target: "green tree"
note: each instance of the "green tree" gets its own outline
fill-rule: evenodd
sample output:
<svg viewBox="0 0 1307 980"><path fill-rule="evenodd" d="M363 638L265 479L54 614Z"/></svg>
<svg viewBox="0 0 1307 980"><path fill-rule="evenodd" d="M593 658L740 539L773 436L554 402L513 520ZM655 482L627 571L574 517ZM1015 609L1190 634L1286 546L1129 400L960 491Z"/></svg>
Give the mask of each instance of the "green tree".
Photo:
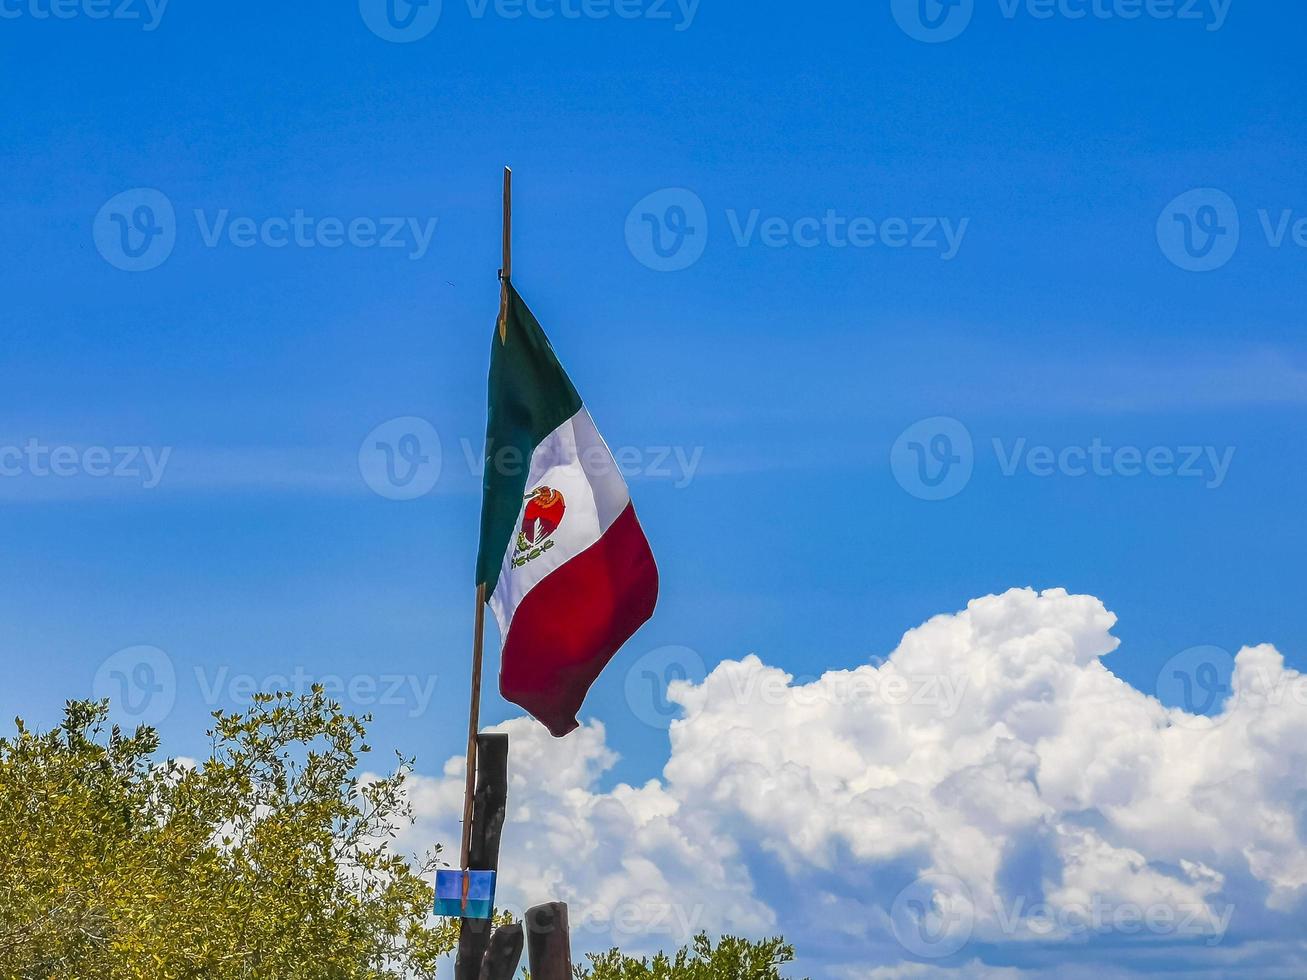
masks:
<svg viewBox="0 0 1307 980"><path fill-rule="evenodd" d="M794 949L781 939L773 939L757 942L726 936L716 947L706 935L699 935L691 945L671 956L660 954L652 959L634 959L615 950L602 956L589 955L589 966L574 967L576 980L783 980L780 967L794 961Z"/></svg>
<svg viewBox="0 0 1307 980"><path fill-rule="evenodd" d="M392 776L364 783L356 775L360 756L366 752L364 720L350 717L316 688L309 696L260 695L244 714L215 713L211 756L200 765L153 761L160 741L149 727L127 734L107 722L107 703L71 702L60 729L34 734L19 719L15 737L0 740L0 978L7 980L380 980L434 977L437 959L455 945L457 924L430 918L435 850L418 869L390 849L399 822L409 817L402 788L412 763L402 758Z"/></svg>

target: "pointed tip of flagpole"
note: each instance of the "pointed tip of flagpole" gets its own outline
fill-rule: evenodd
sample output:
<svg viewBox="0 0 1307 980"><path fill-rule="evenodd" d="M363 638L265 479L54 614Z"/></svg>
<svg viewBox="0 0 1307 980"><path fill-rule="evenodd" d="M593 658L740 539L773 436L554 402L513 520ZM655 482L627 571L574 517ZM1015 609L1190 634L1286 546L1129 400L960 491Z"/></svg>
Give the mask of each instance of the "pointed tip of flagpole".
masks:
<svg viewBox="0 0 1307 980"><path fill-rule="evenodd" d="M506 344L508 337L508 284L512 279L512 167L506 166L503 170L503 264L499 269L499 343Z"/></svg>
<svg viewBox="0 0 1307 980"><path fill-rule="evenodd" d="M502 266L500 272L500 277L505 280L510 280L512 271L511 266L512 198L512 167L504 166L503 195L503 239Z"/></svg>

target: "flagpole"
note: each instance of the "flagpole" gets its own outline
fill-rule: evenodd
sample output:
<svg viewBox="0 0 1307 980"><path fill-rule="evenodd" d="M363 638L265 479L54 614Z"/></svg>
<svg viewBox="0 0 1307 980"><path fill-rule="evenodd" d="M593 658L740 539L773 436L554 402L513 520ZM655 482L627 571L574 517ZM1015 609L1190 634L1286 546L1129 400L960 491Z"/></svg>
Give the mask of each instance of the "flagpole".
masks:
<svg viewBox="0 0 1307 980"><path fill-rule="evenodd" d="M477 742L479 723L483 667L485 611L487 599L487 588L485 582L477 584L473 650L471 697L464 806L462 827L461 870L469 871L471 852L473 806L476 786ZM501 305L499 329L501 340L505 339L507 323L507 285L511 277L511 215L512 171L505 166L503 182L503 223L501 283ZM464 897L465 903L469 881L464 875Z"/></svg>
<svg viewBox="0 0 1307 980"><path fill-rule="evenodd" d="M475 780L482 678L484 621L485 617L486 587L483 582L477 586L473 652L471 703L467 755L467 772L462 832L461 868L465 871L469 870L472 827L472 810L475 791ZM465 877L465 891L468 884Z"/></svg>

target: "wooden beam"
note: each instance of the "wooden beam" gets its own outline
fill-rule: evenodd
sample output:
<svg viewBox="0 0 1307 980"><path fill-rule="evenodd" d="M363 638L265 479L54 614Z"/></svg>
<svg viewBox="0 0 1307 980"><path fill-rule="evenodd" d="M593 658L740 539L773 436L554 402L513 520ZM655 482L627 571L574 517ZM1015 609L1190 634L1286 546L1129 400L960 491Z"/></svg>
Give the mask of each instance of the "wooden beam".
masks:
<svg viewBox="0 0 1307 980"><path fill-rule="evenodd" d="M527 941L530 974L533 980L572 980L572 968L567 904L561 903L551 903L531 908L526 915Z"/></svg>
<svg viewBox="0 0 1307 980"><path fill-rule="evenodd" d="M512 980L519 966L524 946L524 933L521 924L498 928L494 933L489 948L485 954L478 980Z"/></svg>
<svg viewBox="0 0 1307 980"><path fill-rule="evenodd" d="M509 738L506 734L478 734L476 741L477 773L470 828L467 838L467 866L472 870L497 872L502 831L506 815L507 799ZM485 955L491 939L492 923L486 920L462 919L461 924L458 954L455 967L456 980L479 980Z"/></svg>
<svg viewBox="0 0 1307 980"><path fill-rule="evenodd" d="M470 869L475 870L497 870L507 806L509 738L507 734L483 733L478 735L478 774L474 805L470 854Z"/></svg>

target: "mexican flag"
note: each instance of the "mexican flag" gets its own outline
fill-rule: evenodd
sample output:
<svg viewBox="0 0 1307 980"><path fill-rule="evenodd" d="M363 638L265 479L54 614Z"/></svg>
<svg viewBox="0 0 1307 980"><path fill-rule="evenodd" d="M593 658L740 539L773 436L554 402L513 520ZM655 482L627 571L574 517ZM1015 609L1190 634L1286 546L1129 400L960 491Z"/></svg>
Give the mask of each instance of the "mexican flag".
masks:
<svg viewBox="0 0 1307 980"><path fill-rule="evenodd" d="M624 479L577 392L564 371L538 322L509 282L505 284L500 322L492 341L482 523L477 575L500 627L502 642L501 693L540 720L558 738L578 728L577 714L591 685L623 644L653 615L658 589L658 572L647 540L636 517Z"/></svg>

